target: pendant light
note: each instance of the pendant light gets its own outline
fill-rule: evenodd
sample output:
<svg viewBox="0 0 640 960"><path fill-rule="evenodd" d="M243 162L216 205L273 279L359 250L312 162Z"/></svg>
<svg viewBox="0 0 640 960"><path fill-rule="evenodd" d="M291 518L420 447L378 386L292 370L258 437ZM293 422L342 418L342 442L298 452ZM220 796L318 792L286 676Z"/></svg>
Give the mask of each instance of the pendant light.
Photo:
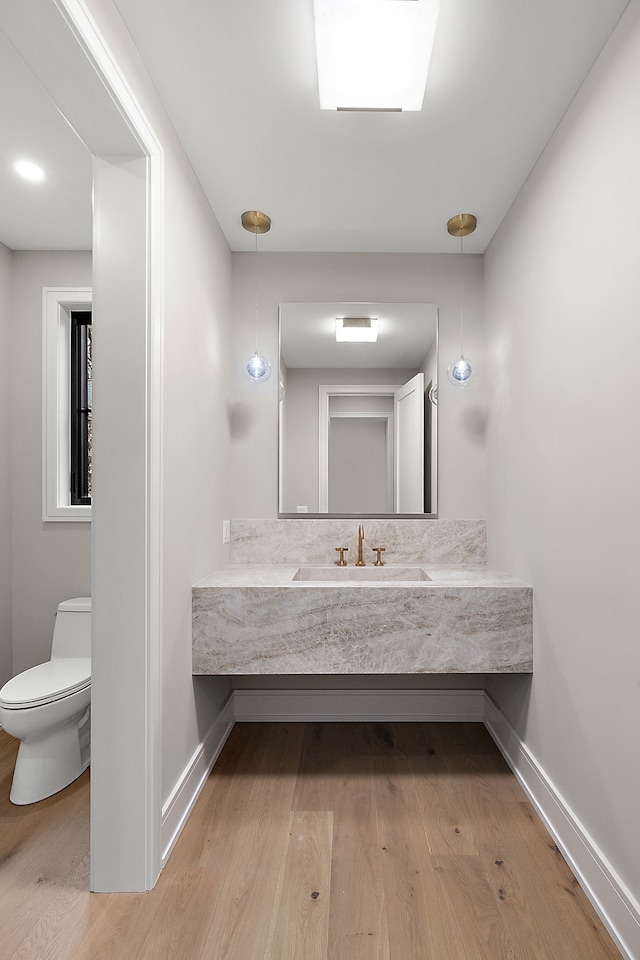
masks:
<svg viewBox="0 0 640 960"><path fill-rule="evenodd" d="M461 388L468 385L472 377L473 371L471 363L464 355L463 344L463 289L462 260L460 256L458 268L459 295L460 299L460 357L449 364L447 371L447 377L452 384ZM463 253L463 238L474 232L477 225L477 218L471 214L461 214L450 218L447 224L448 233L452 236L460 238L460 255Z"/></svg>
<svg viewBox="0 0 640 960"><path fill-rule="evenodd" d="M258 351L258 264L257 260L258 248L258 235L266 233L271 229L271 221L267 214L255 210L243 212L241 219L242 227L255 235L254 284L255 318L255 352L246 362L243 369L246 377L253 383L264 382L270 378L272 370L270 362Z"/></svg>

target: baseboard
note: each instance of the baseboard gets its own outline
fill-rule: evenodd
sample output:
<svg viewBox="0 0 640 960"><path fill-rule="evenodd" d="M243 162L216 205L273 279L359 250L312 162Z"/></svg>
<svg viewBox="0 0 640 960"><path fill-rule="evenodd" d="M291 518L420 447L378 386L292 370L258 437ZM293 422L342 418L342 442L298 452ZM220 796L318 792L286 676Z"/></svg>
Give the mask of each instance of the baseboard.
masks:
<svg viewBox="0 0 640 960"><path fill-rule="evenodd" d="M290 721L294 722L317 721L333 722L356 721L482 721L484 716L484 691L480 689L457 690L274 690L243 689L234 691L235 719L240 722Z"/></svg>
<svg viewBox="0 0 640 960"><path fill-rule="evenodd" d="M233 693L231 693L219 711L204 738L197 748L163 807L161 837L162 867L164 867L212 768L216 761L234 725L234 714Z"/></svg>
<svg viewBox="0 0 640 960"><path fill-rule="evenodd" d="M640 905L623 883L558 791L490 696L485 694L485 725L516 776L615 942L622 955L629 960L640 960Z"/></svg>

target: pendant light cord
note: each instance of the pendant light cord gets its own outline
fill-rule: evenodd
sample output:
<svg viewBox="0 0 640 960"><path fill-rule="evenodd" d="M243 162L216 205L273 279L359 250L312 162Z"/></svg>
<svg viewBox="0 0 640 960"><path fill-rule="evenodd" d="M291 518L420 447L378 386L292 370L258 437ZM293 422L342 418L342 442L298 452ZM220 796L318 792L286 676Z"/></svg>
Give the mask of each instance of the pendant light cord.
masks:
<svg viewBox="0 0 640 960"><path fill-rule="evenodd" d="M255 237L254 256L254 313L255 335L255 352L258 353L258 230L256 225L254 233Z"/></svg>

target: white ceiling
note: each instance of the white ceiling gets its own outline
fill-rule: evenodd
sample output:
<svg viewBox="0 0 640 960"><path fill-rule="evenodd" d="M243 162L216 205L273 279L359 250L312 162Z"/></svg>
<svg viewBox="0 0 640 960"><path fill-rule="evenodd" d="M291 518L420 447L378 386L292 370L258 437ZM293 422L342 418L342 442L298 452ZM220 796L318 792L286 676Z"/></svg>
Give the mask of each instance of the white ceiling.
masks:
<svg viewBox="0 0 640 960"><path fill-rule="evenodd" d="M0 240L13 249L90 249L92 242L92 155L140 155L140 146L113 99L72 33L56 0L0 0ZM33 184L19 178L12 167L17 159L28 159L42 166L46 174L44 182Z"/></svg>
<svg viewBox="0 0 640 960"><path fill-rule="evenodd" d="M446 232L446 220L455 213L472 212L478 217L478 231L465 242L465 252L483 252L625 8L629 0L443 0L423 110L412 114L336 113L318 110L311 0L167 0L151 5L148 0L116 0L232 249L252 250L253 238L240 227L240 215L245 209L259 208L272 216L272 231L260 240L261 251L454 252L459 246ZM90 158L29 70L0 35L0 239L13 248L82 248L91 245ZM55 174L29 194L10 170L15 154L27 151ZM40 21L23 3L30 30ZM17 18L22 4L2 0Z"/></svg>
<svg viewBox="0 0 640 960"><path fill-rule="evenodd" d="M92 165L90 153L55 107L36 78L4 34L0 33L0 199L0 240L12 249L90 249L92 241L92 213L91 209ZM23 158L39 163L46 171L46 181L34 184L21 179L13 170L14 161Z"/></svg>

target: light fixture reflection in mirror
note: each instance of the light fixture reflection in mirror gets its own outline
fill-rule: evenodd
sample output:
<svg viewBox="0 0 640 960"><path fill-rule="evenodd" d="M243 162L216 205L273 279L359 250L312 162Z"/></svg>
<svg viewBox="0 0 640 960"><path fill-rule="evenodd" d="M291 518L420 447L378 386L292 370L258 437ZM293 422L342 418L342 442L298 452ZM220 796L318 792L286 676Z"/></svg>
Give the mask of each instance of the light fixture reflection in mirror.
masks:
<svg viewBox="0 0 640 960"><path fill-rule="evenodd" d="M340 516L435 515L437 511L437 305L424 303L399 303L292 302L280 304L279 516ZM378 335L375 342L336 342L336 317L357 322L352 329L376 318Z"/></svg>
<svg viewBox="0 0 640 960"><path fill-rule="evenodd" d="M373 317L359 318L361 317L338 317L336 320L336 342L369 342L374 343L377 341L379 326L377 318Z"/></svg>

